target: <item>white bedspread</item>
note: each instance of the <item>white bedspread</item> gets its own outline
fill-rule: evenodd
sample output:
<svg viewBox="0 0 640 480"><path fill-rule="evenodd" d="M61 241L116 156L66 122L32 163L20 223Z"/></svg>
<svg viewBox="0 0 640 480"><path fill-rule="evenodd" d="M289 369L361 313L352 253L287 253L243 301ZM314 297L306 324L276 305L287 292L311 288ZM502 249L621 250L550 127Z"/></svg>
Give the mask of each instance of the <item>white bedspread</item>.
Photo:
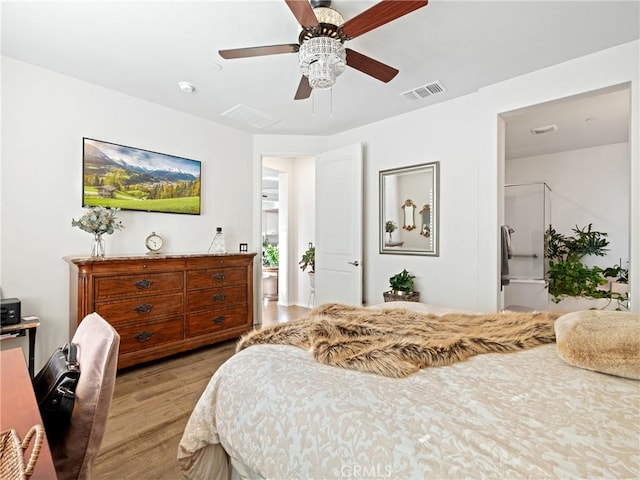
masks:
<svg viewBox="0 0 640 480"><path fill-rule="evenodd" d="M292 346L266 345L253 346L233 356L217 371L193 411L179 447L178 461L186 477L194 479L226 478L224 449L232 459L261 477L272 479L390 478L398 479L517 478L599 478L640 479L640 382L576 368L562 362L552 344L517 353L481 355L451 366L426 369L401 380L316 364L307 352Z"/></svg>

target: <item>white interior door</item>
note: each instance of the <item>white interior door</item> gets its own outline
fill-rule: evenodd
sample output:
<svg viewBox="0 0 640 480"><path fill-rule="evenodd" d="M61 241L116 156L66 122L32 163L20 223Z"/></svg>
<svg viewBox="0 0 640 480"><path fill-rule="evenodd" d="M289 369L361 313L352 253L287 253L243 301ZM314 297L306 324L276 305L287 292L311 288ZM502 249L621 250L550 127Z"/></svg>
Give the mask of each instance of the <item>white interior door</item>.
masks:
<svg viewBox="0 0 640 480"><path fill-rule="evenodd" d="M362 167L362 145L358 143L318 155L316 159L316 229L315 304L335 302L361 306L363 300L362 289L363 270L362 263L363 188Z"/></svg>

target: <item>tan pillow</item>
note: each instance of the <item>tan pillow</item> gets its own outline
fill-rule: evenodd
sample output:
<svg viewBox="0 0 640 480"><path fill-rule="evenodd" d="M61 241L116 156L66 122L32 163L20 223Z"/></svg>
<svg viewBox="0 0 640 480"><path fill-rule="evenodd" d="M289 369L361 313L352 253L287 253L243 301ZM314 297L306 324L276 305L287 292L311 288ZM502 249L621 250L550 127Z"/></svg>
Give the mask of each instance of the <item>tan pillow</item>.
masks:
<svg viewBox="0 0 640 480"><path fill-rule="evenodd" d="M633 379L640 379L640 315L627 312L611 311L590 310L569 313L562 316L555 322L557 349L561 358L572 365L591 370Z"/></svg>

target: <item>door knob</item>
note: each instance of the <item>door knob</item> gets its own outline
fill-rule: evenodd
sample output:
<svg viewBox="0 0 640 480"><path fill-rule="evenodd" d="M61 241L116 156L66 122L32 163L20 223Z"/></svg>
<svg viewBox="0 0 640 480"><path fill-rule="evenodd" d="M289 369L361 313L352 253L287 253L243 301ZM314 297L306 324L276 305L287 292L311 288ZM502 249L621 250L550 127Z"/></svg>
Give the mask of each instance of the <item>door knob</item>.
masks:
<svg viewBox="0 0 640 480"><path fill-rule="evenodd" d="M357 267L361 264L358 263L360 262L356 260L352 262L347 262L347 263L352 265L356 267Z"/></svg>

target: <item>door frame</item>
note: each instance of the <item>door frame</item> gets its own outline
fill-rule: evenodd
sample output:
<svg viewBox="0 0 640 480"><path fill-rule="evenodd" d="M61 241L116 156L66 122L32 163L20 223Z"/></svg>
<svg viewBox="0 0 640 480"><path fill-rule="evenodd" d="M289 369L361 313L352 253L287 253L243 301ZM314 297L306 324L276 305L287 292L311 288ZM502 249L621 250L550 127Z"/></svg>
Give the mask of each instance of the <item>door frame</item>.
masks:
<svg viewBox="0 0 640 480"><path fill-rule="evenodd" d="M265 153L270 150L255 149L254 154L253 170L254 174L253 182L254 204L252 223L253 232L252 237L253 241L250 247L250 251L258 252L254 265L254 305L260 305L260 308L254 308L254 325L262 324L262 302L263 298L262 279L262 264L260 256L262 241L262 173L263 161L264 157L285 158L303 157L315 159L316 155L321 149L314 153L301 153L281 151L277 153ZM298 298L298 276L289 274L292 269L291 253L296 251L298 242L297 234L292 236L288 231L288 260L285 260L290 271L287 276L288 305L299 305ZM295 195L289 191L289 212L295 211ZM297 267L297 262L293 266ZM307 306L306 302L303 306Z"/></svg>
<svg viewBox="0 0 640 480"><path fill-rule="evenodd" d="M614 88L626 88L629 92L630 99L628 128L629 132L628 142L629 146L629 155L628 160L630 168L629 191L629 220L628 224L629 248L628 268L630 273L629 280L629 312L640 313L640 303L637 299L640 295L640 283L637 279L640 268L639 258L633 252L639 251L637 238L634 232L634 228L639 228L633 223L632 218L637 218L637 206L635 201L640 195L640 184L634 176L634 155L633 145L638 143L633 137L638 133L633 131L634 119L634 98L634 89L631 81L622 83L601 87L556 98L544 100L538 103L522 106L509 110L499 112L497 116L498 174L498 225L503 225L505 221L505 203L506 153L506 135L507 125L503 117L512 111L531 109L549 103L564 101L570 104L573 98L577 98L586 95L599 95ZM505 305L504 290L500 289L497 301L498 308L503 309ZM498 258L500 254L500 242L497 242ZM500 268L497 264L498 279L500 277Z"/></svg>

